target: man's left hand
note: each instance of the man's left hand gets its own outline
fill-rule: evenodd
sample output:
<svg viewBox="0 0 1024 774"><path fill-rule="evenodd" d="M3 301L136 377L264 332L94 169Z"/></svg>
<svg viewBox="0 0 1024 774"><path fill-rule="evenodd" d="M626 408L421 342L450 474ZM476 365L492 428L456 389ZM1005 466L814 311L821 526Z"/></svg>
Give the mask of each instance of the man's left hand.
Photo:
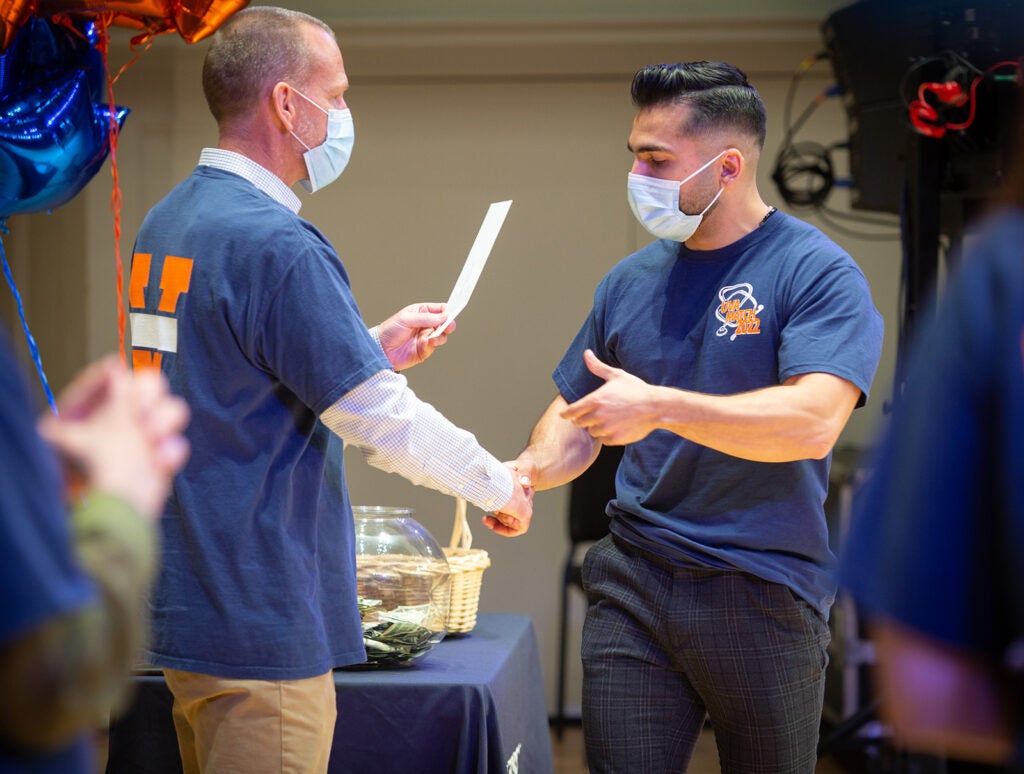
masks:
<svg viewBox="0 0 1024 774"><path fill-rule="evenodd" d="M561 417L586 430L594 438L608 445L624 445L641 440L657 427L651 401L655 387L621 369L609 365L599 360L589 348L584 354L585 365L592 373L605 380L605 384L579 400L566 407L561 413Z"/></svg>

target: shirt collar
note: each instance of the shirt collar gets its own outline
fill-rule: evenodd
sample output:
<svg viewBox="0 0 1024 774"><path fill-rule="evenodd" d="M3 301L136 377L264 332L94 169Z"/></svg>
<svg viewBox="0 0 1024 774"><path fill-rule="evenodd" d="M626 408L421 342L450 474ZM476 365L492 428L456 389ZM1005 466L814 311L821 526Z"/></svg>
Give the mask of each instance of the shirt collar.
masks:
<svg viewBox="0 0 1024 774"><path fill-rule="evenodd" d="M246 156L235 152L217 148L204 148L201 152L198 166L207 166L236 174L247 180L264 193L297 215L301 206L301 199L276 175Z"/></svg>

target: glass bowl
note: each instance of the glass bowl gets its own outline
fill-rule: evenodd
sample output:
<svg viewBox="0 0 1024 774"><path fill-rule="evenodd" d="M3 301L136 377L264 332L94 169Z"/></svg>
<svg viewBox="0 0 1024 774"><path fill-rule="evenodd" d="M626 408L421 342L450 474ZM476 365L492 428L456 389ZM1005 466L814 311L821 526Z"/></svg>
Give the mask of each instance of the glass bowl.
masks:
<svg viewBox="0 0 1024 774"><path fill-rule="evenodd" d="M360 668L387 668L411 665L443 639L447 631L451 594L451 573L444 551L425 528L413 518L413 509L379 506L354 506L358 600L368 661Z"/></svg>

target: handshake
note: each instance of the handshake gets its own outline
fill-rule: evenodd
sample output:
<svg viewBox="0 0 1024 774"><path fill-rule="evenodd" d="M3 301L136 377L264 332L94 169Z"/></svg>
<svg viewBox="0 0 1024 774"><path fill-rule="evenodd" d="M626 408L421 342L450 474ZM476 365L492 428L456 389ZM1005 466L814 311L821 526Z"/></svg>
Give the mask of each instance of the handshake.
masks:
<svg viewBox="0 0 1024 774"><path fill-rule="evenodd" d="M519 460L504 463L512 474L513 494L501 510L486 514L483 518L484 525L496 533L509 537L516 537L524 534L528 531L532 517L533 499L534 491L532 473L533 465Z"/></svg>

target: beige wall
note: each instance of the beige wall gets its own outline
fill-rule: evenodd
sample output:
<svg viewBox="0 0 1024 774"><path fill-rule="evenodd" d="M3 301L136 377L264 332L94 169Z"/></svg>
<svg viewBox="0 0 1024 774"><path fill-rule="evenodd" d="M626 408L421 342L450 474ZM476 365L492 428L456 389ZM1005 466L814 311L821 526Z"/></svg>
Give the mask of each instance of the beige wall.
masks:
<svg viewBox="0 0 1024 774"><path fill-rule="evenodd" d="M500 459L514 456L555 391L549 374L588 310L595 283L615 262L647 241L625 204L624 182L631 159L625 148L632 112L628 98L629 77L643 63L701 58L730 60L746 70L769 104L770 127L761 172L762 195L768 202L783 205L768 175L781 139L782 106L790 76L804 57L821 49L816 22L761 21L695 22L381 26L365 24L338 29L352 86L350 100L358 132L354 158L341 181L305 201L302 214L321 227L339 249L368 324L376 323L405 303L446 299L488 203L511 198L515 203L470 305L459 319L459 332L431 361L407 374L416 393L477 436ZM103 170L79 197L53 214L13 218L7 246L51 379L59 386L77 366L117 346L109 171ZM127 264L134 232L147 208L193 167L200 147L216 139L198 84L202 48L166 35L129 70L116 87L117 102L131 107L118 154L124 199L122 251ZM477 527L475 545L490 551L494 564L485 574L481 610L531 614L540 640L546 685L553 707L560 570L567 546L565 519L567 488L537 495L534 527L525 538L507 542ZM857 412L842 441L861 444L869 440L890 392L899 273L899 245L834 236L863 266L888 327L884 360L869 407ZM450 499L371 469L349 452L349 481L355 503L410 506L442 544L450 535L454 505ZM828 143L845 139L845 123L839 103L827 103L800 136ZM830 80L827 64L811 70L796 98L797 111ZM845 194L837 190L830 205L846 210ZM573 677L570 704L578 704L578 668ZM576 626L583 614L579 603L572 612ZM53 281L58 294L42 290Z"/></svg>

